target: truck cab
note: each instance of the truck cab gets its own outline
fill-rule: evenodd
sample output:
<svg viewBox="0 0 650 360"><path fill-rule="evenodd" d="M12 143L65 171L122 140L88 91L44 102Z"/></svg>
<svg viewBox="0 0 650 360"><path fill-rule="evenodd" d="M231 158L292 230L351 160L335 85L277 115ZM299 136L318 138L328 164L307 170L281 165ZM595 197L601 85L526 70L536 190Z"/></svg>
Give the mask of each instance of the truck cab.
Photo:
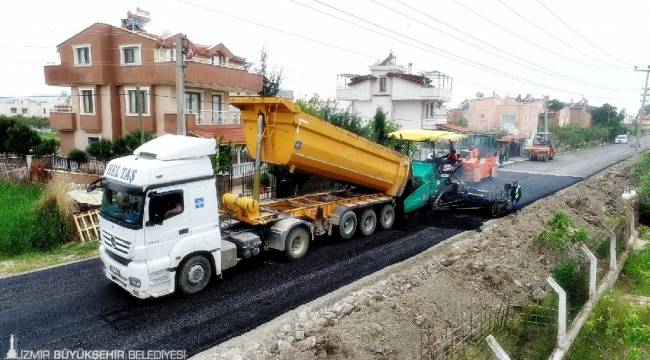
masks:
<svg viewBox="0 0 650 360"><path fill-rule="evenodd" d="M215 140L194 138L166 134L141 146L132 155L112 160L107 166L100 185L104 189L100 212L100 244L99 251L106 277L138 298L157 297L174 292L178 286L184 293L193 293L202 290L213 275L220 276L223 266L232 266L237 251L230 242L223 246L219 226L218 200L212 166L208 156L215 153ZM224 264L223 257L230 257Z"/></svg>

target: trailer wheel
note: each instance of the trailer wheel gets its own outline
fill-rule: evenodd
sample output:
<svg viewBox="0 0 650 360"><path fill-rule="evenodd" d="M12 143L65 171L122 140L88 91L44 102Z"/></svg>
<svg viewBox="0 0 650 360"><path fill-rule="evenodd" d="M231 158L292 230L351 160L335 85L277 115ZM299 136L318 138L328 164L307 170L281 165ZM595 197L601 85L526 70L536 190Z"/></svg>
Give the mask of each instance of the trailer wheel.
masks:
<svg viewBox="0 0 650 360"><path fill-rule="evenodd" d="M294 226L290 231L285 240L285 254L288 259L292 261L295 261L303 257L307 252L309 248L310 242L310 234L304 227L300 226Z"/></svg>
<svg viewBox="0 0 650 360"><path fill-rule="evenodd" d="M396 216L395 207L391 204L385 204L381 210L379 216L379 223L382 229L386 230L391 228L395 221Z"/></svg>
<svg viewBox="0 0 650 360"><path fill-rule="evenodd" d="M367 209L363 211L359 220L359 225L361 233L365 236L372 235L375 231L377 224L377 215L373 209Z"/></svg>
<svg viewBox="0 0 650 360"><path fill-rule="evenodd" d="M180 272L177 278L178 287L186 294L194 294L204 289L207 285L211 277L212 268L209 260L204 255L195 255L185 261L181 267Z"/></svg>
<svg viewBox="0 0 650 360"><path fill-rule="evenodd" d="M341 238L345 240L352 238L356 231L357 225L357 219L356 215L352 210L348 210L340 218L338 227Z"/></svg>

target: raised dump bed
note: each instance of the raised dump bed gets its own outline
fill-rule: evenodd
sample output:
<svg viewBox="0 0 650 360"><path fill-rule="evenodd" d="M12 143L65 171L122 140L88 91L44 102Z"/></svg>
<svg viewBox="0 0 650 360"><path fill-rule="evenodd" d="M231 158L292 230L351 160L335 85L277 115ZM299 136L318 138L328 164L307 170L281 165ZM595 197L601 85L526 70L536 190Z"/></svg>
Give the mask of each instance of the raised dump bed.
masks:
<svg viewBox="0 0 650 360"><path fill-rule="evenodd" d="M262 130L261 159L264 162L288 167L291 172L295 170L375 190L390 196L400 196L404 190L409 174L410 161L408 157L301 111L299 107L291 101L283 98L253 97L232 97L230 103L241 110L241 117L243 124L246 144L251 155L255 157L257 146L258 116L263 115L264 125Z"/></svg>

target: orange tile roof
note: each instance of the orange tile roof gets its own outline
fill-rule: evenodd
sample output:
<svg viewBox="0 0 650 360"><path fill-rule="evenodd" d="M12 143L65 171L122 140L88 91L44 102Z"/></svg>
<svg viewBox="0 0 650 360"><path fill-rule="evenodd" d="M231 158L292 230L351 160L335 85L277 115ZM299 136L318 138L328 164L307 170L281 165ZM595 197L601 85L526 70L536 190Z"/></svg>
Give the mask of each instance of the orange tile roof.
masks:
<svg viewBox="0 0 650 360"><path fill-rule="evenodd" d="M192 135L199 137L206 138L210 138L221 137L223 138L222 142L226 142L230 141L234 144L245 144L244 131L242 127L223 127L225 128L211 129L194 129L189 132Z"/></svg>

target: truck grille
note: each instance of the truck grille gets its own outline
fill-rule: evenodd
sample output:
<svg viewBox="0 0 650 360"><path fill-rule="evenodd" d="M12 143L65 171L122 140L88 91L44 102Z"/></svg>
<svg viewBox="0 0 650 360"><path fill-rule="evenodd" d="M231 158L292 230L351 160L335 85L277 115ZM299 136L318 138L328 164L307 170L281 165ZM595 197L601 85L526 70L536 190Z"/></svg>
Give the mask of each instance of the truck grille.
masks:
<svg viewBox="0 0 650 360"><path fill-rule="evenodd" d="M109 233L104 230L101 230L101 236L103 244L107 247L111 249L117 254L124 257L128 257L130 253L131 247L131 242L118 237Z"/></svg>

